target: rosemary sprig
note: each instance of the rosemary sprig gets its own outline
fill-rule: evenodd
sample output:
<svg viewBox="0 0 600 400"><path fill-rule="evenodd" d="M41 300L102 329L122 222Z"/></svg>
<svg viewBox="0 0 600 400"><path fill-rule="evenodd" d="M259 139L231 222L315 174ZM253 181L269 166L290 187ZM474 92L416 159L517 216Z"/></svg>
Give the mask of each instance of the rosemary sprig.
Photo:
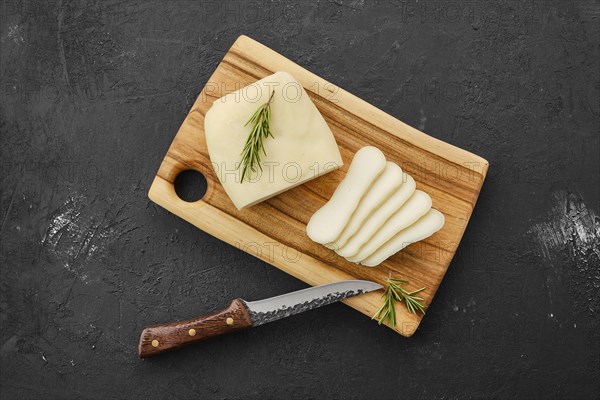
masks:
<svg viewBox="0 0 600 400"><path fill-rule="evenodd" d="M425 312L425 307L421 302L423 298L415 295L426 289L424 287L410 292L401 287L409 281L396 279L388 278L387 283L388 285L383 294L384 303L374 316L371 318L379 320L378 321L380 325L388 318L392 327L396 325L396 314L394 306L397 301L405 301L408 311L415 314L419 311L424 314Z"/></svg>
<svg viewBox="0 0 600 400"><path fill-rule="evenodd" d="M260 107L252 116L244 126L252 123L252 129L245 143L241 156L241 162L238 168L242 167L241 180L240 182L243 183L245 177L249 175L249 171L256 172L256 165L262 172L262 167L260 163L260 151L266 156L263 140L269 136L274 137L270 130L270 122L271 112L270 108L275 91L273 90L267 102Z"/></svg>

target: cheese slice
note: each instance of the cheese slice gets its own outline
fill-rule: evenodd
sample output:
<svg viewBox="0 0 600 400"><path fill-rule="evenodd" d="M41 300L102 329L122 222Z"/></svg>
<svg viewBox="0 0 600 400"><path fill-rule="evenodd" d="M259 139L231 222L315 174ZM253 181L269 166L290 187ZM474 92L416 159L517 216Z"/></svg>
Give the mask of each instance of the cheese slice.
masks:
<svg viewBox="0 0 600 400"><path fill-rule="evenodd" d="M355 255L360 249L360 247L368 241L386 222L393 214L401 208L404 203L415 193L416 184L414 180L410 175L403 173L403 182L398 190L396 190L387 201L371 214L364 222L360 228L344 245L337 249L337 253L341 256L348 257Z"/></svg>
<svg viewBox="0 0 600 400"><path fill-rule="evenodd" d="M354 255L347 258L350 262L360 262L368 257L397 233L411 225L431 209L432 201L428 194L420 190L416 190L409 200L396 212L384 224L366 243L361 246L359 251Z"/></svg>
<svg viewBox="0 0 600 400"><path fill-rule="evenodd" d="M368 257L360 262L363 265L373 267L378 265L390 257L403 249L409 245L418 241L425 239L441 229L445 221L444 214L432 208L430 211L412 225L405 229L399 232Z"/></svg>
<svg viewBox="0 0 600 400"><path fill-rule="evenodd" d="M311 240L323 244L328 244L336 240L346 225L362 198L376 179L383 171L386 165L386 158L380 150L372 146L367 146L360 149L355 155L346 176L336 189L330 200L313 215L307 225L307 233Z"/></svg>
<svg viewBox="0 0 600 400"><path fill-rule="evenodd" d="M343 162L336 142L332 132L300 83L287 72L278 72L216 100L206 114L204 122L206 142L213 168L224 189L236 207L240 209L253 205L342 166ZM251 130L251 124L245 125L258 108L267 102L273 90L275 92L271 105L270 129L274 137L269 137L264 140L264 148L266 155L261 153L261 162L262 170L250 174L250 180L241 181L240 155Z"/></svg>
<svg viewBox="0 0 600 400"><path fill-rule="evenodd" d="M391 196L402 183L403 177L402 169L396 164L388 161L384 170L374 183L367 193L360 202L347 225L338 239L336 239L334 249L339 249L359 230L366 218L379 208L380 205Z"/></svg>

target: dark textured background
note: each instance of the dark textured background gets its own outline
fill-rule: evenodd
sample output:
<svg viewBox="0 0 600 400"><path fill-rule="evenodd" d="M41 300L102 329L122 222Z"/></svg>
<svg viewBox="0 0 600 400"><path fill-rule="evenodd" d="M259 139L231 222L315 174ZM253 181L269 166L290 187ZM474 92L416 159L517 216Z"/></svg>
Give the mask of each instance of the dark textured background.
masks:
<svg viewBox="0 0 600 400"><path fill-rule="evenodd" d="M599 64L599 1L413 1L227 2L171 1L104 2L90 1L1 1L1 151L2 165L1 226L1 398L345 398L595 398L600 392ZM142 325L194 316L225 305L232 297L258 299L305 287L303 283L204 233L151 203L145 194L165 152L192 103L229 46L239 34L247 34L316 73L423 131L487 158L492 166L461 246L419 331L407 340L341 303L143 362L136 355L137 338Z"/></svg>

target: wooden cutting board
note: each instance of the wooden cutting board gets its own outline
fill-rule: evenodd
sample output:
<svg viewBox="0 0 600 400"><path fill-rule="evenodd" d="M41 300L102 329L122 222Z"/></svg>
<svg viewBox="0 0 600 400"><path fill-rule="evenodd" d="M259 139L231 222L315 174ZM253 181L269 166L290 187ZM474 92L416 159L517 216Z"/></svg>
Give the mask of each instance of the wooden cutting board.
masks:
<svg viewBox="0 0 600 400"><path fill-rule="evenodd" d="M198 97L171 145L150 188L149 199L212 235L258 257L310 285L318 285L346 279L367 279L383 284L389 276L410 280L408 288L427 288L422 294L426 305L430 304L454 255L473 210L487 171L488 163L485 159L424 134L310 72L263 45L245 36L240 36L229 50ZM302 84L334 133L345 164L342 168L242 211L237 210L224 191L211 166L204 135L204 117L213 101L277 71L288 71ZM388 160L398 164L415 179L418 188L431 195L434 207L446 216L446 224L440 231L425 241L413 244L374 269L351 263L308 238L305 229L310 216L328 200L345 174L356 151L366 145L372 145L381 149ZM179 173L189 169L197 170L206 177L208 184L207 193L197 202L185 202L175 194L173 182ZM348 299L344 303L371 317L382 304L381 291ZM423 316L408 313L403 303L398 305L396 331L405 336L413 335Z"/></svg>

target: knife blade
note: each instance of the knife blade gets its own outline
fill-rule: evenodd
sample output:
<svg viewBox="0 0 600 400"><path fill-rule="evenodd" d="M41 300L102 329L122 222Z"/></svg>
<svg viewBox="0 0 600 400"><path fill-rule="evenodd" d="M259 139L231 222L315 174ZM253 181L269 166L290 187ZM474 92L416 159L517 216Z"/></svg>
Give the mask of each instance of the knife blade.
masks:
<svg viewBox="0 0 600 400"><path fill-rule="evenodd" d="M216 336L260 325L337 302L344 299L381 289L381 285L374 282L362 280L346 280L313 287L257 301L247 301L237 298L225 309L212 314L184 321L145 327L139 337L138 352L141 359L155 355Z"/></svg>

